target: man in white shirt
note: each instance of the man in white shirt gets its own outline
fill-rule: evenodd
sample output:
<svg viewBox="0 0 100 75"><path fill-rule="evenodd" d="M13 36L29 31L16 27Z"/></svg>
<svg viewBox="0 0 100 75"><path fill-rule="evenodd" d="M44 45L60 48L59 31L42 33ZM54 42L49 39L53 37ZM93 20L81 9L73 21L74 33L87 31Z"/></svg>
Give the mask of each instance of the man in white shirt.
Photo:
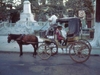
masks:
<svg viewBox="0 0 100 75"><path fill-rule="evenodd" d="M54 13L48 20L50 23L50 25L56 24L56 20L58 19L56 15Z"/></svg>
<svg viewBox="0 0 100 75"><path fill-rule="evenodd" d="M56 20L58 19L56 15L53 13L53 15L49 14L50 18L48 18L48 20L50 23L48 28L46 32L46 37L48 35L49 29L50 31L55 24L56 24Z"/></svg>
<svg viewBox="0 0 100 75"><path fill-rule="evenodd" d="M65 23L63 23L62 27L63 27L61 31L62 32L62 36L66 39L67 38L68 26L67 28Z"/></svg>

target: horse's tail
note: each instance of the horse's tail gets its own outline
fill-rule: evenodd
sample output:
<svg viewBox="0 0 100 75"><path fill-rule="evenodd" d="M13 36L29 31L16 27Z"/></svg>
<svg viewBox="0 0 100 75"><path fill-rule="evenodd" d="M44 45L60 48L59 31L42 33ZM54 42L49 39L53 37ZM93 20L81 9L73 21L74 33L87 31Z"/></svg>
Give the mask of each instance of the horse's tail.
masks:
<svg viewBox="0 0 100 75"><path fill-rule="evenodd" d="M38 48L38 38L36 38L36 51Z"/></svg>

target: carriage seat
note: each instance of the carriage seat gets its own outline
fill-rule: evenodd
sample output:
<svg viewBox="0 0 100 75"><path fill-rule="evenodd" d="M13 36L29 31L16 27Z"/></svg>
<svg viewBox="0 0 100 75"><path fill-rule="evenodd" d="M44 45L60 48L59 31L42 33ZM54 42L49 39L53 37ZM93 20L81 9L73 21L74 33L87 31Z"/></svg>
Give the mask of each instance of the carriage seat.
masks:
<svg viewBox="0 0 100 75"><path fill-rule="evenodd" d="M67 34L67 37L73 37L75 35L73 34Z"/></svg>
<svg viewBox="0 0 100 75"><path fill-rule="evenodd" d="M77 40L78 40L79 37L74 35L75 34L67 34L67 42L73 42Z"/></svg>

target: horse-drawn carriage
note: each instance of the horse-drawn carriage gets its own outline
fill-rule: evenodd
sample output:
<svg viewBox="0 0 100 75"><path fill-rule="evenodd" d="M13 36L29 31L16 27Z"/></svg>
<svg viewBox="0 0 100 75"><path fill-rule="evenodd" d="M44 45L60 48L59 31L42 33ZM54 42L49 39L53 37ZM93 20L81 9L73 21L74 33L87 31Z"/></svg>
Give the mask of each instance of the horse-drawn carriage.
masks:
<svg viewBox="0 0 100 75"><path fill-rule="evenodd" d="M20 57L23 54L22 49L22 45L24 45L31 44L34 48L34 53L33 53L34 55L38 54L40 58L44 59L48 59L49 57L58 53L59 48L63 49L61 50L66 49L66 51L69 51L69 54L73 61L74 60L76 62L80 62L78 63L85 62L89 58L91 50L91 46L89 42L87 40L83 39L81 39L79 35L80 33L81 23L80 19L76 18L59 18L61 19L57 19L57 23L61 24L61 26L63 22L64 24L62 25L67 24L68 24L69 32L66 39L67 41L66 40L66 45L63 45L60 43L59 42L56 38L56 36L53 32L52 36L54 36L54 38L43 38L42 36L43 42L39 43L41 42L38 42L38 38L34 35L30 35L12 34L8 35L8 43L12 40L18 41L16 42L19 44L20 50ZM20 39L20 40L17 39L21 38ZM55 30L54 28L53 30Z"/></svg>
<svg viewBox="0 0 100 75"><path fill-rule="evenodd" d="M84 62L89 58L91 50L91 46L89 42L86 40L81 38L80 36L81 26L81 22L79 18L59 18L61 19L57 19L57 23L61 24L62 25L67 24L69 29L69 33L67 34L66 43L68 44L64 45L60 44L56 38L55 38L55 34L51 35L54 36L54 38L42 38L44 41L45 42L41 44L38 48L37 52L39 56L43 59L47 59L52 55L54 55L58 53L59 48L63 49L61 50L66 49L66 52L69 51L69 54L73 61L74 60L76 62L81 62L79 63Z"/></svg>

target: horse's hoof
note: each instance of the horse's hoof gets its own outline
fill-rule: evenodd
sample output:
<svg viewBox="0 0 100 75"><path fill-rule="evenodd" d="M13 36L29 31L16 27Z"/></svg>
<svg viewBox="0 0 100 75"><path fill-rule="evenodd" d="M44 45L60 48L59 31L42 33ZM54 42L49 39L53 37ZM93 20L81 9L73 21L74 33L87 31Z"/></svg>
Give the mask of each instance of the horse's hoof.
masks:
<svg viewBox="0 0 100 75"><path fill-rule="evenodd" d="M18 55L21 57L23 54Z"/></svg>
<svg viewBox="0 0 100 75"><path fill-rule="evenodd" d="M19 55L20 58L22 55Z"/></svg>
<svg viewBox="0 0 100 75"><path fill-rule="evenodd" d="M36 55L33 55L34 58L36 58Z"/></svg>

